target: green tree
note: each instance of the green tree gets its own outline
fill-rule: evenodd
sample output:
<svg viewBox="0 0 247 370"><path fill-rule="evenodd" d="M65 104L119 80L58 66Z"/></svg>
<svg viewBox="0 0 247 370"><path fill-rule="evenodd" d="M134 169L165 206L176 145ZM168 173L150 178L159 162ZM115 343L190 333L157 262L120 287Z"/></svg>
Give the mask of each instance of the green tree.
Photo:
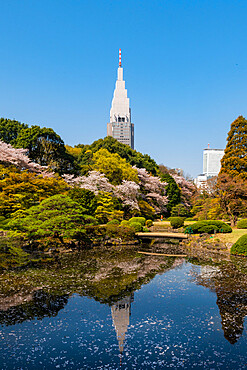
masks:
<svg viewBox="0 0 247 370"><path fill-rule="evenodd" d="M72 200L76 202L85 209L85 212L90 215L94 215L95 211L97 207L97 202L95 194L91 191L86 189L75 187L71 189L70 189L68 193L68 195Z"/></svg>
<svg viewBox="0 0 247 370"><path fill-rule="evenodd" d="M236 225L237 218L240 216L246 216L247 211L247 181L243 179L236 177L232 177L227 174L221 174L218 179L217 188L217 195L221 208L225 214L229 217L232 226Z"/></svg>
<svg viewBox="0 0 247 370"><path fill-rule="evenodd" d="M132 149L127 145L123 144L119 142L114 138L110 136L103 138L94 142L90 145L86 145L80 144L75 147L81 148L82 152L78 160L80 164L85 165L84 160L85 153L90 150L94 153L98 151L102 148L107 149L111 153L117 153L120 157L125 159L131 166L135 166L139 168L144 168L150 173L157 176L158 167L157 163L147 154L143 154Z"/></svg>
<svg viewBox="0 0 247 370"><path fill-rule="evenodd" d="M231 128L228 134L226 147L224 155L221 161L221 169L220 174L227 174L233 177L238 177L247 180L247 120L243 116L239 116L231 125Z"/></svg>
<svg viewBox="0 0 247 370"><path fill-rule="evenodd" d="M49 178L25 171L19 171L13 166L7 167L0 165L0 215L6 217L10 217L11 214L19 210L25 210L51 196L60 193L65 193L69 188L66 182L58 177L51 177Z"/></svg>
<svg viewBox="0 0 247 370"><path fill-rule="evenodd" d="M4 118L0 118L0 140L4 141L5 143L10 144L15 147L16 146L18 137L22 130L28 128L28 126L15 120L6 119Z"/></svg>
<svg viewBox="0 0 247 370"><path fill-rule="evenodd" d="M190 215L190 210L181 203L179 204L175 205L177 206L172 207L171 214L172 217L189 217Z"/></svg>
<svg viewBox="0 0 247 370"><path fill-rule="evenodd" d="M30 242L38 241L41 246L58 245L66 243L66 239L76 241L82 242L86 239L84 226L87 219L85 215L85 209L65 195L55 195L43 201L38 205L32 207L19 217L11 220L8 225L12 230L17 230L24 233Z"/></svg>
<svg viewBox="0 0 247 370"><path fill-rule="evenodd" d="M24 128L19 134L16 140L15 147L21 148L28 149L28 155L30 159L39 164L43 166L48 166L52 170L60 174L65 173L76 173L74 157L67 152L63 141L61 138L53 129L44 127L44 128L37 126L32 126L29 128Z"/></svg>
<svg viewBox="0 0 247 370"><path fill-rule="evenodd" d="M162 181L167 183L166 191L166 195L167 195L169 201L167 205L167 213L170 214L173 207L180 203L181 201L181 191L179 187L174 179L169 173L167 169L164 165L159 165L159 177L160 177Z"/></svg>
<svg viewBox="0 0 247 370"><path fill-rule="evenodd" d="M123 217L123 211L119 210L119 204L117 199L112 197L113 196L109 193L105 192L98 192L100 193L96 196L97 202L97 207L95 211L95 216L98 221L102 223L106 223L112 219L116 219L121 220Z"/></svg>
<svg viewBox="0 0 247 370"><path fill-rule="evenodd" d="M135 168L134 170L131 165L123 158L121 158L119 154L115 153L114 154L110 153L107 149L101 148L97 152L93 154L93 169L98 171L104 173L111 183L115 185L121 184L122 180L126 180L133 181L139 183L137 172Z"/></svg>

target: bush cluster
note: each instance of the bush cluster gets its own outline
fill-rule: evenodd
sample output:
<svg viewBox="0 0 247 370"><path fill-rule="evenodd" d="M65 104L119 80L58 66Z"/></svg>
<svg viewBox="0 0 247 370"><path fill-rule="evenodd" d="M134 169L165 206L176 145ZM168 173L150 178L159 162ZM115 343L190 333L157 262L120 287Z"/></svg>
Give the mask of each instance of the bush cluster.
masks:
<svg viewBox="0 0 247 370"><path fill-rule="evenodd" d="M243 219L237 222L237 228L240 229L247 229L247 219Z"/></svg>
<svg viewBox="0 0 247 370"><path fill-rule="evenodd" d="M120 223L120 221L116 219L114 219L110 221L106 224L109 225L119 225Z"/></svg>
<svg viewBox="0 0 247 370"><path fill-rule="evenodd" d="M145 226L146 220L144 217L133 217L129 219L129 223L131 223L135 222L139 223L143 226Z"/></svg>
<svg viewBox="0 0 247 370"><path fill-rule="evenodd" d="M134 228L136 232L141 232L143 229L143 227L140 222L136 222L132 221L133 222L129 222L129 225Z"/></svg>
<svg viewBox="0 0 247 370"><path fill-rule="evenodd" d="M222 221L215 220L211 220L209 221L199 221L191 225L185 229L185 233L190 233L199 234L204 233L213 234L214 232L219 233L230 233L232 232L232 228L228 225Z"/></svg>
<svg viewBox="0 0 247 370"><path fill-rule="evenodd" d="M184 218L180 217L171 217L169 218L171 226L175 229L179 228L183 226L184 226Z"/></svg>
<svg viewBox="0 0 247 370"><path fill-rule="evenodd" d="M111 224L107 224L106 227L106 235L110 237L111 238L120 238L124 241L130 240L133 239L136 231L134 227L131 225L121 225Z"/></svg>
<svg viewBox="0 0 247 370"><path fill-rule="evenodd" d="M242 236L232 245L230 252L235 255L240 255L247 256L247 234L246 234Z"/></svg>

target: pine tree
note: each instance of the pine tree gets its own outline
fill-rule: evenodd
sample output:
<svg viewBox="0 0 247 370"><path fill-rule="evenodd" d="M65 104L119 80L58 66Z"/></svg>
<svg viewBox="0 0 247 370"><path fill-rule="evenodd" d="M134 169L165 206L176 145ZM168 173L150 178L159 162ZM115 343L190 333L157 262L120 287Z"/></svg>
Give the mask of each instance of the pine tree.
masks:
<svg viewBox="0 0 247 370"><path fill-rule="evenodd" d="M247 179L247 120L243 116L239 116L231 125L231 128L228 134L227 143L224 156L221 161L221 169L220 174L227 174L233 177L237 177L243 179Z"/></svg>

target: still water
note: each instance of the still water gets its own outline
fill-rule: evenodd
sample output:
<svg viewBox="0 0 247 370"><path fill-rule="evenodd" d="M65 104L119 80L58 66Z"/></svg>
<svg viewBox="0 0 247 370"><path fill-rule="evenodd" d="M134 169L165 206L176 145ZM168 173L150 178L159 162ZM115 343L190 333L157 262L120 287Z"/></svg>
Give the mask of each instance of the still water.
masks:
<svg viewBox="0 0 247 370"><path fill-rule="evenodd" d="M120 252L114 254L86 255L65 258L59 266L8 273L1 275L0 325L0 369L7 369L156 369L162 368L209 369L247 369L247 337L245 319L247 312L247 272L245 259L220 262L192 260L147 256L141 256L136 253L128 254Z"/></svg>

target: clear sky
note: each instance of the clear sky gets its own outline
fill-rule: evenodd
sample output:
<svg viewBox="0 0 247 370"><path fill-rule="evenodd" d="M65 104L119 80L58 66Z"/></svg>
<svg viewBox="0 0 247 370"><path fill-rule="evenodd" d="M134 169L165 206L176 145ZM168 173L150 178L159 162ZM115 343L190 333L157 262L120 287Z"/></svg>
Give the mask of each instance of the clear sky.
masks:
<svg viewBox="0 0 247 370"><path fill-rule="evenodd" d="M106 136L106 130L118 67L118 49L122 48L122 64L132 111L132 120L135 125L135 148L139 151L150 154L156 161L173 168L180 168L194 176L202 172L202 152L209 142L212 148L225 148L227 134L232 121L240 115L247 116L247 1L234 0L67 0L0 0L1 29L0 38L0 116L42 126L51 127L71 146L80 143L88 144Z"/></svg>

